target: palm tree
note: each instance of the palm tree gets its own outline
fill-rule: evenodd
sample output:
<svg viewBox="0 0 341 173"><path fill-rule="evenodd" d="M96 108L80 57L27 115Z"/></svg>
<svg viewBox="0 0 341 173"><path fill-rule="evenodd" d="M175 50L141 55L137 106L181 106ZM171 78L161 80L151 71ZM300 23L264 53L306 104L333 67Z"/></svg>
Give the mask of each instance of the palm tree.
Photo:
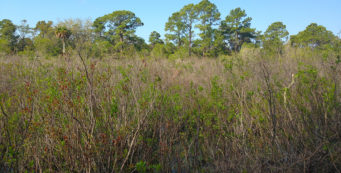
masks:
<svg viewBox="0 0 341 173"><path fill-rule="evenodd" d="M65 55L65 40L69 38L71 35L71 31L69 30L64 26L60 27L58 27L55 32L56 37L62 40L63 48L62 53L63 51L63 55Z"/></svg>

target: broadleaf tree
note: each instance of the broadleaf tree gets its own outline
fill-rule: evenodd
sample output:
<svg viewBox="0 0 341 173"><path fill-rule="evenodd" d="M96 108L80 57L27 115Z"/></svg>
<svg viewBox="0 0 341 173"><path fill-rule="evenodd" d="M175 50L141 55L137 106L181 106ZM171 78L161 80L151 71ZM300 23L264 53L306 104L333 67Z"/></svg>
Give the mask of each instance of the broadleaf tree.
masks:
<svg viewBox="0 0 341 173"><path fill-rule="evenodd" d="M14 50L17 39L18 38L15 33L17 29L17 27L13 24L11 20L5 19L4 19L0 21L0 37L1 49L7 53L13 52Z"/></svg>

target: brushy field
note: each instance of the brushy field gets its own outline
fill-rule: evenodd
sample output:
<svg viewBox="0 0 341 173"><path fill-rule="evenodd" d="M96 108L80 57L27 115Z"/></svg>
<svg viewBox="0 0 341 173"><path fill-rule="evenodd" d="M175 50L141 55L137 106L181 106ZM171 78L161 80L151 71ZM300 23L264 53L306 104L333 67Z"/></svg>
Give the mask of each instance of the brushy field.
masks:
<svg viewBox="0 0 341 173"><path fill-rule="evenodd" d="M217 59L201 58L190 58L182 60L174 60L163 58L137 58L114 59L110 58L81 60L77 55L65 58L0 57L0 172L198 172L341 172L341 113L340 96L341 66L336 56L319 54L312 51L288 51L281 57L264 56L261 52L249 50L234 56L221 57Z"/></svg>

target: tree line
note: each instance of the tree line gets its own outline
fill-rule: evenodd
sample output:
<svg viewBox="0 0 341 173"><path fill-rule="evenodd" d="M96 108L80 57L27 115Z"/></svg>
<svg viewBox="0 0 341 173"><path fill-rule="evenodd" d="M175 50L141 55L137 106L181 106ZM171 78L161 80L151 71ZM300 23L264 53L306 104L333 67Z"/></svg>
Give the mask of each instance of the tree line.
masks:
<svg viewBox="0 0 341 173"><path fill-rule="evenodd" d="M161 39L161 35L156 31L151 32L148 45L144 39L135 34L136 29L144 25L141 19L132 12L124 10L114 12L97 18L93 21L88 20L84 21L77 19L71 19L55 24L51 21L38 21L34 28L30 27L25 19L18 25L13 24L11 20L3 19L0 23L0 52L7 54L41 55L46 56L53 56L70 54L81 44L83 48L85 44L89 51L89 56L96 57L100 57L108 55L131 55L131 53L139 53L151 55L167 57L172 56L179 57L194 56L216 57L220 55L227 55L238 52L244 47L251 48L260 48L268 53L275 54L281 54L285 45L289 45L293 47L319 49L328 50L340 47L340 38L335 35L324 26L313 23L307 26L305 30L300 32L296 35L289 36L286 25L279 21L272 23L263 34L251 26L252 18L248 16L244 10L240 8L232 9L226 17L222 18L217 6L208 0L203 0L197 4L189 4L171 15L165 25L165 39Z"/></svg>

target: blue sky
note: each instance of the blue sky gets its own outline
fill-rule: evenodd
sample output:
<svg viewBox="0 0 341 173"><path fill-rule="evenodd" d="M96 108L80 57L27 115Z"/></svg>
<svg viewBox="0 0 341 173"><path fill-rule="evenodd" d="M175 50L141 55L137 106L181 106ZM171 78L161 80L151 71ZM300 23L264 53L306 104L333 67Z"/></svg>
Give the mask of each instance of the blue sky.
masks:
<svg viewBox="0 0 341 173"><path fill-rule="evenodd" d="M26 19L31 27L35 26L36 22L40 20L51 20L56 22L71 18L90 19L94 20L99 17L117 10L130 10L143 20L144 26L139 28L136 34L148 40L149 33L155 30L164 35L164 26L171 14L179 10L185 5L191 3L197 3L201 0L57 0L0 0L0 20L5 19L11 19L15 24L20 24L21 19ZM220 16L224 19L230 10L239 7L246 10L247 16L253 17L252 26L261 31L265 31L270 24L276 21L282 21L286 26L291 35L296 34L300 31L304 30L306 26L313 22L320 24L326 27L337 35L341 30L341 9L341 0L211 0L218 8L222 15Z"/></svg>

